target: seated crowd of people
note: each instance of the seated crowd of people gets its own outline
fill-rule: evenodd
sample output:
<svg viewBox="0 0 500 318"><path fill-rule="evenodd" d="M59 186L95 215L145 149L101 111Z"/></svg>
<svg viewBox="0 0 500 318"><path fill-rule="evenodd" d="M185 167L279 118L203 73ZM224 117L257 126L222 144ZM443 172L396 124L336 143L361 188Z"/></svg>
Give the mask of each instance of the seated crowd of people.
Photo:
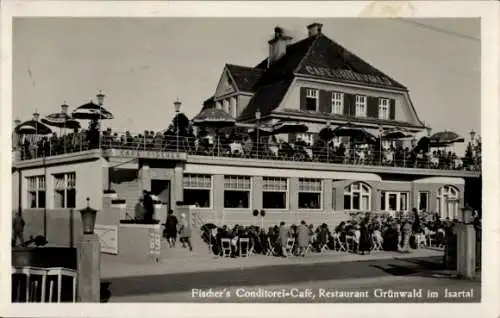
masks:
<svg viewBox="0 0 500 318"><path fill-rule="evenodd" d="M245 255L257 254L287 257L292 255L303 256L310 252L341 251L364 254L379 250L408 252L412 249L431 246L444 247L448 238L452 236L452 228L459 221L446 219L442 221L436 214L430 219L418 216L415 209L411 215L396 217L384 214L377 214L367 213L360 218L353 218L346 222L342 222L334 228L324 223L318 226L303 221L298 225L287 226L284 221L278 225L265 229L254 225L248 226L236 225L231 228L225 225L220 227L208 223L201 227L203 241L209 245L213 254L221 256L234 257Z"/></svg>
<svg viewBox="0 0 500 318"><path fill-rule="evenodd" d="M114 148L119 149L168 151L181 151L193 155L253 158L279 160L310 161L344 164L379 165L420 168L453 169L464 169L463 160L455 152L436 151L425 153L421 150L410 149L398 143L383 147L372 144L352 144L349 149L343 142L326 142L319 140L312 145L300 139L291 142L279 141L273 136L261 138L259 143L255 142L255 138L248 135L232 133L231 135L220 134L216 137L205 134L191 137L177 136L167 132L146 131L142 134L133 134L128 131L124 134L114 132L109 128L100 133L96 128L85 130L77 130L60 136L55 132L49 137L29 138L25 136L18 139L14 147L21 150L21 156L22 160L92 149L100 147L104 149Z"/></svg>

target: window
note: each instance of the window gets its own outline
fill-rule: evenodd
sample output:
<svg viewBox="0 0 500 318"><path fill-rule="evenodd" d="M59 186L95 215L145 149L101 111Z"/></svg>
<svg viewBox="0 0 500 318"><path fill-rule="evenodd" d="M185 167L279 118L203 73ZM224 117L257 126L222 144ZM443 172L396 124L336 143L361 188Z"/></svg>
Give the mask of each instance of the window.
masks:
<svg viewBox="0 0 500 318"><path fill-rule="evenodd" d="M378 115L379 119L389 119L389 99L383 98L379 98L378 101L379 101L378 108Z"/></svg>
<svg viewBox="0 0 500 318"><path fill-rule="evenodd" d="M441 218L449 218L450 220L458 217L459 195L459 191L455 187L451 186L443 186L438 190L437 199L437 211Z"/></svg>
<svg viewBox="0 0 500 318"><path fill-rule="evenodd" d="M322 209L322 202L321 198L322 188L322 183L321 179L311 179L299 178L298 205L299 209Z"/></svg>
<svg viewBox="0 0 500 318"><path fill-rule="evenodd" d="M342 115L343 113L343 101L344 97L343 93L335 92L333 92L332 95L332 110L333 114L337 114Z"/></svg>
<svg viewBox="0 0 500 318"><path fill-rule="evenodd" d="M287 178L269 177L263 177L263 209L287 209L288 204L287 203L288 186L288 182Z"/></svg>
<svg viewBox="0 0 500 318"><path fill-rule="evenodd" d="M296 135L296 140L301 140L305 142L309 145L313 145L314 139L314 135L311 133L301 133Z"/></svg>
<svg viewBox="0 0 500 318"><path fill-rule="evenodd" d="M306 89L306 109L309 111L317 111L318 107L319 93L319 91L315 89Z"/></svg>
<svg viewBox="0 0 500 318"><path fill-rule="evenodd" d="M429 193L427 192L419 192L418 203L419 211L428 211L429 209Z"/></svg>
<svg viewBox="0 0 500 318"><path fill-rule="evenodd" d="M28 187L28 204L29 208L45 208L46 202L46 180L45 176L35 176L27 178Z"/></svg>
<svg viewBox="0 0 500 318"><path fill-rule="evenodd" d="M200 208L211 208L212 175L194 174L185 174L184 177L183 187L184 203L188 205L195 205Z"/></svg>
<svg viewBox="0 0 500 318"><path fill-rule="evenodd" d="M63 173L61 174L54 174L54 208L76 208L76 173Z"/></svg>
<svg viewBox="0 0 500 318"><path fill-rule="evenodd" d="M366 183L356 182L347 187L344 188L344 210L359 211L371 211L371 189Z"/></svg>
<svg viewBox="0 0 500 318"><path fill-rule="evenodd" d="M248 209L250 208L251 192L251 181L250 177L242 176L224 176L224 208L237 208Z"/></svg>
<svg viewBox="0 0 500 318"><path fill-rule="evenodd" d="M367 103L367 97L362 95L356 95L355 106L355 115L361 117L366 117Z"/></svg>
<svg viewBox="0 0 500 318"><path fill-rule="evenodd" d="M409 210L409 192L399 192L381 191L380 205L380 209L383 211L395 212L399 212L403 211L404 212Z"/></svg>

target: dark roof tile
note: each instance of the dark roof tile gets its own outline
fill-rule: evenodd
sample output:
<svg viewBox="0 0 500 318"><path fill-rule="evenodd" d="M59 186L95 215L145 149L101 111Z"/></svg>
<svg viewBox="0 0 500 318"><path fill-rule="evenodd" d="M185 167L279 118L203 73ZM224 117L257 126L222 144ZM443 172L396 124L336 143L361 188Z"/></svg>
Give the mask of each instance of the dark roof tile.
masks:
<svg viewBox="0 0 500 318"><path fill-rule="evenodd" d="M253 68L249 67L230 64L227 64L226 66L235 82L239 90L245 92L255 92L254 87L262 75L265 71L265 69Z"/></svg>

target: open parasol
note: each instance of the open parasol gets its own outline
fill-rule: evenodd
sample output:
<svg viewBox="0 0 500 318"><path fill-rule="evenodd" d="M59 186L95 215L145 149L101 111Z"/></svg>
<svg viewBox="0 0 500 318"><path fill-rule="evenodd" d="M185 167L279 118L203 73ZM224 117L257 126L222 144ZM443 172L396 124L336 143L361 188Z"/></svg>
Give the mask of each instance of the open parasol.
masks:
<svg viewBox="0 0 500 318"><path fill-rule="evenodd" d="M22 135L46 135L52 133L52 130L48 126L43 123L39 121L39 113L35 112L33 115L33 119L28 121L23 122L16 126L14 130L17 134Z"/></svg>
<svg viewBox="0 0 500 318"><path fill-rule="evenodd" d="M445 147L450 145L456 143L464 142L464 138L457 134L457 133L449 131L442 131L436 133L429 137L430 141L430 145L434 147Z"/></svg>
<svg viewBox="0 0 500 318"><path fill-rule="evenodd" d="M297 122L284 121L280 121L272 126L273 132L275 134L280 134L299 133L304 133L308 131L308 129L307 125Z"/></svg>

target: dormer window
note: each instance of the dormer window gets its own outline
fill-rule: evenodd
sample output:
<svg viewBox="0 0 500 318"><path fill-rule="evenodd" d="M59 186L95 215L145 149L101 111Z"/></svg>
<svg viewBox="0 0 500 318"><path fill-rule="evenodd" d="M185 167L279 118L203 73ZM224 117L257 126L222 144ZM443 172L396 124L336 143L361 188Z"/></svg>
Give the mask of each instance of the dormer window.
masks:
<svg viewBox="0 0 500 318"><path fill-rule="evenodd" d="M385 98L379 98L378 101L378 115L379 119L389 120L389 99Z"/></svg>
<svg viewBox="0 0 500 318"><path fill-rule="evenodd" d="M316 89L306 89L306 110L311 111L318 111L319 101L319 91Z"/></svg>
<svg viewBox="0 0 500 318"><path fill-rule="evenodd" d="M366 117L367 107L367 97L363 95L356 95L355 106L355 115L358 117Z"/></svg>

